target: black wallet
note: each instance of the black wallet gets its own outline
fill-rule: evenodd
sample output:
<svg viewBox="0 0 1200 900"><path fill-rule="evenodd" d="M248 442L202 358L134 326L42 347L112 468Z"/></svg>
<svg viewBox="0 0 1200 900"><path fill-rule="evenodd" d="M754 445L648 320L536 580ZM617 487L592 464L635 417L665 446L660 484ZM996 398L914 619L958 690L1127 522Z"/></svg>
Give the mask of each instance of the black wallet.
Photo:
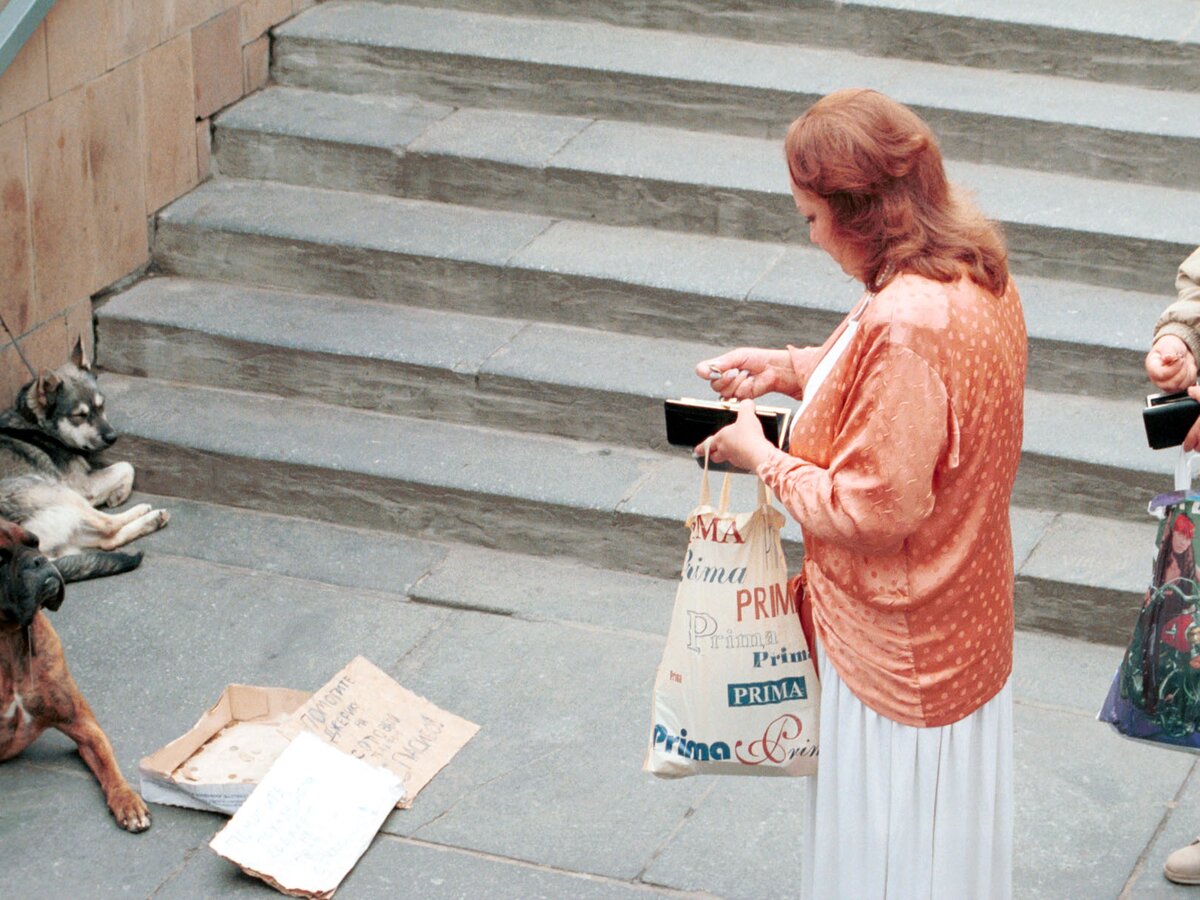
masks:
<svg viewBox="0 0 1200 900"><path fill-rule="evenodd" d="M1149 395L1146 399L1146 405L1143 411L1143 420L1149 445L1152 449L1161 449L1181 445L1189 431L1200 416L1200 403L1190 398L1187 391L1173 393Z"/></svg>
<svg viewBox="0 0 1200 900"><path fill-rule="evenodd" d="M675 400L666 400L664 404L668 444L693 448L718 431L737 420L738 401L718 401L683 398ZM784 408L765 406L756 406L756 412L767 440L780 448L786 420L790 411Z"/></svg>

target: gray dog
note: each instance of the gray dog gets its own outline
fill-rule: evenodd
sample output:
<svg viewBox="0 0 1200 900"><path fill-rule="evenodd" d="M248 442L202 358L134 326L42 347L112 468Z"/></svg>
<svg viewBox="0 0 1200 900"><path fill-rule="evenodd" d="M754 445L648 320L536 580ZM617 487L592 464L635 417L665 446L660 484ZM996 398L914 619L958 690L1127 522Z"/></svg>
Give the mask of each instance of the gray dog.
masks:
<svg viewBox="0 0 1200 900"><path fill-rule="evenodd" d="M142 553L115 550L135 539L164 527L170 519L167 511L141 503L120 514L103 513L95 507L120 505L131 495L135 469L127 462L118 462L103 468L94 468L95 455L113 445L118 436L105 417L104 398L79 344L71 362L53 371L44 371L20 390L12 408L0 414L0 516L16 522L38 536L41 552L54 561L65 580L75 581L128 571L140 564Z"/></svg>

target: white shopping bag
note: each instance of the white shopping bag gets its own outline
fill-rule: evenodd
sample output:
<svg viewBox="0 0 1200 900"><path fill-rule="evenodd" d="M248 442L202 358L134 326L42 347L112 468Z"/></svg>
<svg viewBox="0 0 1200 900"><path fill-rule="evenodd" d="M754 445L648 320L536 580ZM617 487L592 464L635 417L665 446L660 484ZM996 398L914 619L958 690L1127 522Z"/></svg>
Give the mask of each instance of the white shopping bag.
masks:
<svg viewBox="0 0 1200 900"><path fill-rule="evenodd" d="M700 502L687 521L690 534L668 636L655 684L652 734L643 770L665 778L702 774L815 775L818 754L820 690L818 678L797 610L788 592L787 571L780 538L783 516L771 503L765 484L758 482L758 507L749 513L728 513L730 474L724 477L718 509L711 508L707 465L702 478Z"/></svg>

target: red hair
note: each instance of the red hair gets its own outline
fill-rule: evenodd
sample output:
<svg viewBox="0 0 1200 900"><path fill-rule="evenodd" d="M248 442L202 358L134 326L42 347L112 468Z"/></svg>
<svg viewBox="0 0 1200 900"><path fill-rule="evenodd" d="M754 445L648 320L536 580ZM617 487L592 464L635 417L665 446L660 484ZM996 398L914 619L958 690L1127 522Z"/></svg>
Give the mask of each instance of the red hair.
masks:
<svg viewBox="0 0 1200 900"><path fill-rule="evenodd" d="M824 96L790 126L784 144L790 176L796 186L825 200L831 208L835 230L864 258L864 280L870 289L878 289L886 271L910 271L940 282L956 281L963 273L996 296L1004 292L1008 283L1007 252L998 226L988 220L947 181L938 142L928 125L909 108L873 90L847 89Z"/></svg>

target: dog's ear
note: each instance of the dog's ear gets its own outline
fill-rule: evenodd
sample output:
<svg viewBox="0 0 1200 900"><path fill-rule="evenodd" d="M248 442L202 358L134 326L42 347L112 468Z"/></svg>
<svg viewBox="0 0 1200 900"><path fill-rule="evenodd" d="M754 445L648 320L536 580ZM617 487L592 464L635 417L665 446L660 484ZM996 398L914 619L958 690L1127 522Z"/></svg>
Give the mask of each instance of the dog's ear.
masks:
<svg viewBox="0 0 1200 900"><path fill-rule="evenodd" d="M61 384L60 378L53 371L43 370L39 373L37 380L34 384L29 396L34 411L46 411L52 407Z"/></svg>
<svg viewBox="0 0 1200 900"><path fill-rule="evenodd" d="M91 362L84 348L82 337L78 337L76 341L71 354L71 361L80 369L86 372L91 372Z"/></svg>
<svg viewBox="0 0 1200 900"><path fill-rule="evenodd" d="M33 536L33 543L29 544L30 533L26 531L19 525L9 520L0 518L0 552L7 552L7 548L24 544L29 546L38 547L37 538Z"/></svg>

